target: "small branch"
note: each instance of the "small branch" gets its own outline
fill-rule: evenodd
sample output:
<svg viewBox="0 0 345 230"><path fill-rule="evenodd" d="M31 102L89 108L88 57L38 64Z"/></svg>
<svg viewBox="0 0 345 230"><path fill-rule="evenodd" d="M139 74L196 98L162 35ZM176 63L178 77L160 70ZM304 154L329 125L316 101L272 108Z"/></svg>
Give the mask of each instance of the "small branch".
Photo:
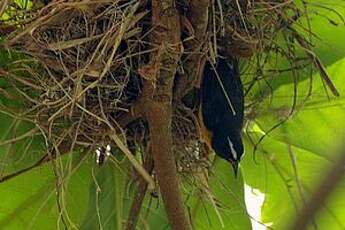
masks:
<svg viewBox="0 0 345 230"><path fill-rule="evenodd" d="M135 227L137 223L138 218L146 193L148 185L146 181L141 177L139 177L139 182L137 190L136 195L131 206L127 223L126 230L135 230ZM153 170L153 165L154 167L152 156L150 152L148 152L146 156L146 159L144 165L145 170L150 174L151 174Z"/></svg>
<svg viewBox="0 0 345 230"><path fill-rule="evenodd" d="M33 128L20 136L7 140L3 141L0 142L0 146L6 145L10 144L15 143L28 137L35 136L35 135L39 135L41 133L38 133L38 129L39 128L35 127Z"/></svg>
<svg viewBox="0 0 345 230"><path fill-rule="evenodd" d="M313 221L314 217L321 208L323 204L332 192L341 181L345 173L345 145L340 152L339 157L336 161L326 176L325 176L307 204L303 208L299 214L297 220L295 221L290 229L292 230L299 229L306 229L308 224Z"/></svg>
<svg viewBox="0 0 345 230"><path fill-rule="evenodd" d="M155 185L153 179L136 159L132 153L129 150L123 143L118 136L115 133L108 136L115 142L115 143L119 148L125 155L132 165L137 171L148 183L148 188L151 192L153 190Z"/></svg>
<svg viewBox="0 0 345 230"><path fill-rule="evenodd" d="M43 157L31 166L28 167L20 170L14 173L4 176L0 178L0 183L6 182L7 181L18 176L35 168L40 166L44 163L49 161L50 159L49 155L47 154L46 153Z"/></svg>
<svg viewBox="0 0 345 230"><path fill-rule="evenodd" d="M3 16L4 13L8 7L9 3L9 0L3 0L0 4L0 16Z"/></svg>
<svg viewBox="0 0 345 230"><path fill-rule="evenodd" d="M11 174L6 175L2 177L0 177L0 183L3 183L7 181L23 174L44 164L45 163L49 162L57 157L57 155L53 153L47 153L40 158L37 162L30 166L26 168L24 168L18 171ZM65 144L63 143L59 145L59 152L61 149L62 153L62 154L58 155L61 156L65 154L68 154L69 152L68 146Z"/></svg>
<svg viewBox="0 0 345 230"><path fill-rule="evenodd" d="M341 95L340 94L336 88L332 81L328 75L321 61L315 53L310 49L309 45L305 41L302 36L298 34L295 30L290 27L291 32L292 31L295 38L298 43L302 48L313 63L316 69L319 71L321 78L326 84L328 88L332 93L334 96L338 97Z"/></svg>

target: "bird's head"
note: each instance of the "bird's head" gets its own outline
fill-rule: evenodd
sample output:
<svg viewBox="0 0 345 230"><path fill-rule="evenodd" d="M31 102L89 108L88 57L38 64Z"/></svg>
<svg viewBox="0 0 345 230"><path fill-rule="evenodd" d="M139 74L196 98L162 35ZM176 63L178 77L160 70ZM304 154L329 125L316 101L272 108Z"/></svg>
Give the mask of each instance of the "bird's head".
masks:
<svg viewBox="0 0 345 230"><path fill-rule="evenodd" d="M230 162L233 168L236 177L236 175L237 175L239 163L243 155L244 151L242 140L240 135L235 135L233 136L225 136L217 137L215 135L212 139L212 147L218 156Z"/></svg>

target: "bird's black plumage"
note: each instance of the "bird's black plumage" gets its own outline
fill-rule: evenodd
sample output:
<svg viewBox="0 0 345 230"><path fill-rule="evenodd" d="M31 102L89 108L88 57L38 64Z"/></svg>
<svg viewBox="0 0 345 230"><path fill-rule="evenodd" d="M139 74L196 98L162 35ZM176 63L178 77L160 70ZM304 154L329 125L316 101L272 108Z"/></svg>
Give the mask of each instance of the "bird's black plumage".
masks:
<svg viewBox="0 0 345 230"><path fill-rule="evenodd" d="M236 173L237 172L238 164L244 151L241 135L241 130L243 126L244 108L244 94L239 71L238 60L230 58L225 59L221 58L217 58L217 61L214 65L209 62L206 63L203 74L203 78L201 86L201 112L203 125L211 133L211 146L217 155L231 163Z"/></svg>

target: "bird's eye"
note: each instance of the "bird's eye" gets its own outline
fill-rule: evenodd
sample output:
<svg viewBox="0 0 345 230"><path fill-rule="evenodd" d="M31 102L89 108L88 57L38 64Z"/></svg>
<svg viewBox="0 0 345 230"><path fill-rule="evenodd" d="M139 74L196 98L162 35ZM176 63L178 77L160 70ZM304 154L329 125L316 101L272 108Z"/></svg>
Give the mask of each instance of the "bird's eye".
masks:
<svg viewBox="0 0 345 230"><path fill-rule="evenodd" d="M238 155L234 148L233 144L230 139L231 138L227 137L229 146L230 147L230 151L233 157L233 159L237 160L238 159Z"/></svg>

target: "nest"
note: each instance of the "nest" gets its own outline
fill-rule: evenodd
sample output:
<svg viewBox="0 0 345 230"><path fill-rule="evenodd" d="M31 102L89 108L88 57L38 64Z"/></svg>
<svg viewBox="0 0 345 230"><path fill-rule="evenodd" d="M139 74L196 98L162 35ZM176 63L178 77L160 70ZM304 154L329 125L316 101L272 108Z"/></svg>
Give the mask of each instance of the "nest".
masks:
<svg viewBox="0 0 345 230"><path fill-rule="evenodd" d="M93 155L98 146L111 144L114 149L116 145L108 135L113 132L133 151L139 146L146 148L150 139L146 121L132 115L131 110L140 96L145 77L140 74L140 68L149 62L150 54L155 48L150 42L150 36L152 29L150 7L145 1L105 0L83 1L54 0L45 5L35 4L33 8L20 15L13 15L3 25L15 24L16 28L6 38L5 45L10 49L19 51L21 55L20 61L16 61L15 67L2 70L2 75L6 80L18 93L15 97L23 103L22 112L28 120L40 127L37 131L44 135L48 144L47 148L63 153L88 148ZM259 56L263 53L276 52L277 48L274 41L283 29L289 27L299 19L300 13L292 1L279 0L275 1L216 1L210 9L209 32L211 44L204 53L211 61L216 55L243 57ZM174 149L177 156L180 172L189 171L208 166L204 145L200 140L199 126L194 111L176 102L174 106L173 127ZM181 15L185 19L183 41L192 35L192 29L188 30L189 0L176 2ZM245 79L246 88L257 80L257 76L253 75ZM247 104L253 103L248 99Z"/></svg>

